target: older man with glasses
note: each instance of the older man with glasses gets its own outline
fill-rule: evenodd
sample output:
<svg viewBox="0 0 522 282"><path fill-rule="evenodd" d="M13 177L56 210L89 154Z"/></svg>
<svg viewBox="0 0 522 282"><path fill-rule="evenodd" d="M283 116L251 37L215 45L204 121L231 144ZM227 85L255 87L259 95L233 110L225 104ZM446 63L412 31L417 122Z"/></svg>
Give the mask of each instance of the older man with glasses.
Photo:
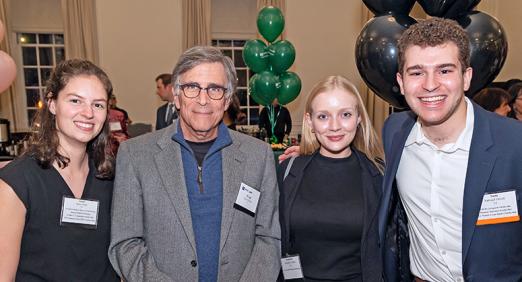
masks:
<svg viewBox="0 0 522 282"><path fill-rule="evenodd" d="M275 281L279 272L280 234L277 203L278 194L272 150L264 142L228 129L222 122L224 112L228 107L236 87L237 78L232 61L215 48L197 46L182 54L173 72L174 100L179 112L179 119L164 130L130 140L121 145L117 160L117 172L113 200L112 230L109 257L116 270L125 281Z"/></svg>

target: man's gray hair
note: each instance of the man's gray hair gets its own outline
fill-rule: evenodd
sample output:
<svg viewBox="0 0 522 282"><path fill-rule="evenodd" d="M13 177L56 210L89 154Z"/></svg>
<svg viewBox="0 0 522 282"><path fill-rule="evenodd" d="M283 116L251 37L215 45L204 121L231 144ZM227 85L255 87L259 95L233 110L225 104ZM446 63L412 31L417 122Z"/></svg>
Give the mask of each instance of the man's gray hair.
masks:
<svg viewBox="0 0 522 282"><path fill-rule="evenodd" d="M236 90L237 82L237 76L234 64L230 58L226 56L217 48L209 46L195 46L185 51L180 57L173 71L172 79L175 83L175 91L176 95L179 95L180 76L186 72L201 64L208 63L221 63L224 67L227 79L227 85L225 86L227 89L225 96L226 99L230 99Z"/></svg>

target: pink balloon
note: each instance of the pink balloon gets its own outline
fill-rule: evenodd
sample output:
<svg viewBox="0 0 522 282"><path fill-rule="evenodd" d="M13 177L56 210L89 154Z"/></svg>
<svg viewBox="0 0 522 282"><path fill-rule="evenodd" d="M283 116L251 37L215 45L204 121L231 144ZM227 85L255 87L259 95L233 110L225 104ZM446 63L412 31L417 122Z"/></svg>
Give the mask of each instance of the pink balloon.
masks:
<svg viewBox="0 0 522 282"><path fill-rule="evenodd" d="M14 80L16 76L16 66L14 61L8 54L3 51L0 51L0 93L1 93L9 87Z"/></svg>
<svg viewBox="0 0 522 282"><path fill-rule="evenodd" d="M0 23L0 42L2 41L5 33L5 29L3 24L1 20Z"/></svg>

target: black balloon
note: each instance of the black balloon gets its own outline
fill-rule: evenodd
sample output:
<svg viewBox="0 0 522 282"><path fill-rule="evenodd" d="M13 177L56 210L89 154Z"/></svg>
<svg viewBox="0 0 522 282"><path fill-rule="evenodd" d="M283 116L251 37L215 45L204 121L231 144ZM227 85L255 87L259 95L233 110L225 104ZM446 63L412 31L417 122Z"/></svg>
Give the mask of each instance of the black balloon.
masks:
<svg viewBox="0 0 522 282"><path fill-rule="evenodd" d="M428 15L432 16L449 18L453 18L464 15L473 9L481 0L417 0L417 1Z"/></svg>
<svg viewBox="0 0 522 282"><path fill-rule="evenodd" d="M449 18L454 19L465 15L478 5L481 0L457 0L453 5L449 7L443 16L445 18Z"/></svg>
<svg viewBox="0 0 522 282"><path fill-rule="evenodd" d="M502 68L505 62L507 56L508 46L506 35L502 26L496 19L483 12L474 11L468 15L457 19L457 21L465 30L470 38L471 56L471 66L473 69L473 75L470 88L465 95L472 97L480 90L494 80Z"/></svg>
<svg viewBox="0 0 522 282"><path fill-rule="evenodd" d="M357 39L355 51L356 65L361 76L371 90L394 107L403 108L407 107L404 97L401 93L396 78L396 74L398 71L398 53L397 42L403 31L416 22L414 19L406 15L386 15L373 18L366 23Z"/></svg>
<svg viewBox="0 0 522 282"><path fill-rule="evenodd" d="M383 15L391 13L403 15L408 15L412 8L415 3L415 0L363 0L363 2L368 8L373 13L377 16Z"/></svg>

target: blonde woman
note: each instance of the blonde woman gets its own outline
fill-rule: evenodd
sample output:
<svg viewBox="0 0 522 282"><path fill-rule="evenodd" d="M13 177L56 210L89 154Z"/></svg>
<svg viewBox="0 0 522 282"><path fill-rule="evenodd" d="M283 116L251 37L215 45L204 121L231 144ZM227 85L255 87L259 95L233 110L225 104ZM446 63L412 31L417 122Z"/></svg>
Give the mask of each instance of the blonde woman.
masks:
<svg viewBox="0 0 522 282"><path fill-rule="evenodd" d="M342 76L330 76L316 84L309 94L303 119L302 140L300 146L300 157L282 162L278 176L280 191L280 218L282 233L282 251L284 259L288 261L299 261L305 281L380 281L382 276L382 267L378 245L377 215L379 198L381 193L383 151L355 85Z"/></svg>

